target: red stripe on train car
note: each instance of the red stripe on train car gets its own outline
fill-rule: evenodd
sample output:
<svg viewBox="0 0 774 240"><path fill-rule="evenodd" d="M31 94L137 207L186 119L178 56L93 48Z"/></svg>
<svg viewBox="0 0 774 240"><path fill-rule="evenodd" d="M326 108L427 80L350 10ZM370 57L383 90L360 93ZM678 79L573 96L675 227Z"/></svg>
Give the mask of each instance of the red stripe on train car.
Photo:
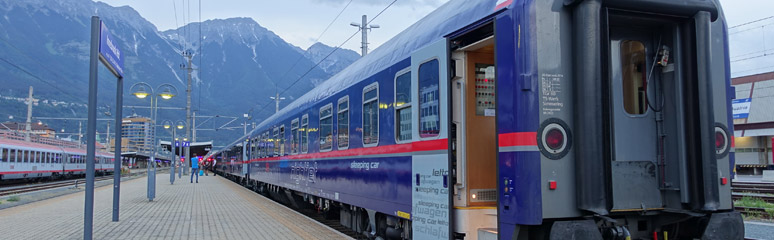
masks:
<svg viewBox="0 0 774 240"><path fill-rule="evenodd" d="M495 10L498 10L504 7L511 5L513 2L513 0L507 0L503 2L502 0L498 1L499 4L496 5Z"/></svg>
<svg viewBox="0 0 774 240"><path fill-rule="evenodd" d="M391 154L413 152L425 151L448 150L448 139L439 139L437 140L419 141L410 143L389 145L385 146L367 147L353 149L333 151L318 153L314 153L284 156L259 159L254 159L248 162L265 161L286 160L307 159L313 159L338 157L361 156L383 154Z"/></svg>
<svg viewBox="0 0 774 240"><path fill-rule="evenodd" d="M513 133L499 134L498 138L499 142L498 143L499 147L525 146L537 146L537 132L515 132Z"/></svg>

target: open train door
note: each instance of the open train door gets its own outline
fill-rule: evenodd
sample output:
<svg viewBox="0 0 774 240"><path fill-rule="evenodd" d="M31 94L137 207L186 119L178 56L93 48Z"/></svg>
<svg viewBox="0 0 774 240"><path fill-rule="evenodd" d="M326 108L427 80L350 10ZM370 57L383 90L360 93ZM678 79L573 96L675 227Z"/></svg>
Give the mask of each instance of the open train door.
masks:
<svg viewBox="0 0 774 240"><path fill-rule="evenodd" d="M429 44L411 55L411 75L412 103L419 107L412 107L412 138L416 141L414 146L443 145L444 150L434 151L424 151L420 149L413 149L418 153L412 156L412 182L413 186L412 197L412 239L450 239L451 214L450 207L451 198L449 190L451 182L449 178L450 161L448 151L448 111L447 107L448 97L448 50L446 39Z"/></svg>

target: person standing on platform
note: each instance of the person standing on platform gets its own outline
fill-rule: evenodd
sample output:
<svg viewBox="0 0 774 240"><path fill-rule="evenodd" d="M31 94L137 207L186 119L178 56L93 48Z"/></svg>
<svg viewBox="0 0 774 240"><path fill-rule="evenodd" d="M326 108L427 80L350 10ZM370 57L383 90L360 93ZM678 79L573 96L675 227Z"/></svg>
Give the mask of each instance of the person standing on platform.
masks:
<svg viewBox="0 0 774 240"><path fill-rule="evenodd" d="M199 174L198 169L199 171L199 166L198 157L192 157L191 160L191 165L192 169L191 174L191 183L193 183L194 174L196 177L196 183L198 183L198 178Z"/></svg>
<svg viewBox="0 0 774 240"><path fill-rule="evenodd" d="M202 169L204 173L205 176L210 176L208 175L209 165L209 161L205 160L203 160L203 165Z"/></svg>

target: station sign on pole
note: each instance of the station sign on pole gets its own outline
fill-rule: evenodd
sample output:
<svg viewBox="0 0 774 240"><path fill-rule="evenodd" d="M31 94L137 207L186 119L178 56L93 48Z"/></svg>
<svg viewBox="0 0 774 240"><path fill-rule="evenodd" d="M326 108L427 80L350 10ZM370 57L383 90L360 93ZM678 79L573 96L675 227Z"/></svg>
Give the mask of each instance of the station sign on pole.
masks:
<svg viewBox="0 0 774 240"><path fill-rule="evenodd" d="M110 34L107 28L97 15L91 18L91 40L89 70L88 120L87 127L87 145L86 176L85 202L84 213L84 239L92 240L93 227L94 187L96 139L97 92L98 86L98 60L102 62L114 74L117 79L116 108L116 128L120 129L121 126L123 86L123 63L124 57L121 52L116 41ZM113 203L113 221L118 221L118 208L120 189L121 161L121 134L116 134L115 143Z"/></svg>
<svg viewBox="0 0 774 240"><path fill-rule="evenodd" d="M117 46L107 27L104 22L100 21L100 33L99 54L99 58L112 73L118 78L122 78L123 74L123 65L124 59L120 50Z"/></svg>

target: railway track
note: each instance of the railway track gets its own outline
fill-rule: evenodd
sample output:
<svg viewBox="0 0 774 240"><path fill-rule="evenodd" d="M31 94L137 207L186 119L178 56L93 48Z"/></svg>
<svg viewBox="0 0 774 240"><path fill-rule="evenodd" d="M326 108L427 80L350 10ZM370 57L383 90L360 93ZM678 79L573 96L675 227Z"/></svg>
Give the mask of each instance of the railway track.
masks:
<svg viewBox="0 0 774 240"><path fill-rule="evenodd" d="M743 182L738 183L732 183L732 192L737 193L741 193L762 194L774 194L774 183L763 183Z"/></svg>
<svg viewBox="0 0 774 240"><path fill-rule="evenodd" d="M30 185L10 187L0 189L0 196L4 196L23 193L38 191L56 188L62 187L71 186L75 187L78 183L84 184L84 179L76 179L72 180L67 180L45 183L36 184ZM104 180L113 179L112 175L108 176L95 177L95 182Z"/></svg>

